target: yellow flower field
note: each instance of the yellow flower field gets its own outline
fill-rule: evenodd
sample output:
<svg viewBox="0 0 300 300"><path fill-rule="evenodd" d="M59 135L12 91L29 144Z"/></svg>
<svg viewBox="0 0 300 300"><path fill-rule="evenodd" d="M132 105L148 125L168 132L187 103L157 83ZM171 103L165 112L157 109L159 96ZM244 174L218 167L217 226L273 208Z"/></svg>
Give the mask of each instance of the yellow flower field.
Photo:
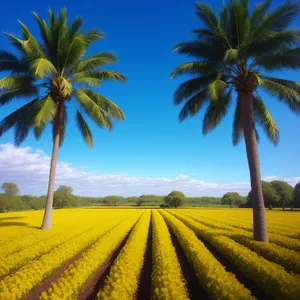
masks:
<svg viewBox="0 0 300 300"><path fill-rule="evenodd" d="M56 210L53 213L53 230L43 231L38 228L43 215L42 211L17 212L0 214L0 300L31 299L184 299L300 299L300 212L275 210L266 211L270 243L266 244L252 240L252 211L248 209L143 209L125 208L119 209L85 208Z"/></svg>

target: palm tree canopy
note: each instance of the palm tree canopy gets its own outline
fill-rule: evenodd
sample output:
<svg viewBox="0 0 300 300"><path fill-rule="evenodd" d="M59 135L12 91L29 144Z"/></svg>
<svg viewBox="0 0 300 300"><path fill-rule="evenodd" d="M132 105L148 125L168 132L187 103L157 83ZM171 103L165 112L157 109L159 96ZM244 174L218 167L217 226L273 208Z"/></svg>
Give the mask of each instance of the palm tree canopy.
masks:
<svg viewBox="0 0 300 300"><path fill-rule="evenodd" d="M196 12L203 24L203 28L194 31L197 37L194 41L179 43L173 50L189 56L195 60L185 63L176 68L170 76L174 77L181 75L190 75L194 77L182 83L177 89L174 95L174 105L184 104L179 116L181 122L189 116L194 116L204 105L208 103L203 122L203 135L217 127L233 102L232 97L234 91L253 95L253 107L256 124L261 125L270 141L277 145L279 138L279 132L276 124L259 94L260 88L284 103L294 112L300 114L300 83L288 80L266 76L264 72L288 69L295 69L300 67L300 50L299 45L300 35L296 29L288 29L292 22L299 13L299 3L288 1L278 6L270 12L270 1L265 1L254 6L253 10L249 10L249 0L233 0L223 6L221 12L218 17L209 5L201 3L196 4ZM234 117L232 138L235 146L243 136L240 103L241 99L237 96Z"/></svg>
<svg viewBox="0 0 300 300"><path fill-rule="evenodd" d="M91 44L104 37L101 32L94 30L82 33L80 29L83 23L81 18L75 18L71 25L67 24L66 8L57 15L50 9L49 14L49 22L44 21L34 12L35 17L40 30L41 41L37 40L30 32L26 25L19 21L22 28L21 38L7 32L7 35L19 55L4 51L0 51L0 71L8 71L10 75L0 79L0 106L5 104L16 98L29 97L29 102L5 118L0 123L0 136L14 126L15 131L15 142L18 146L27 136L30 129L34 129L35 138L39 138L48 123L53 123L56 115L58 104L64 102L64 122L59 130L60 134L60 144L63 141L67 119L67 103L72 101L77 108L76 119L78 127L84 139L89 146L93 146L92 134L85 119L84 114L91 118L98 126L112 129L112 119L123 120L125 115L117 105L107 98L99 94L91 88L100 86L103 80L127 81L125 76L115 71L104 69L105 65L116 62L117 58L114 54L106 52L97 53L91 56L86 56L87 51Z"/></svg>

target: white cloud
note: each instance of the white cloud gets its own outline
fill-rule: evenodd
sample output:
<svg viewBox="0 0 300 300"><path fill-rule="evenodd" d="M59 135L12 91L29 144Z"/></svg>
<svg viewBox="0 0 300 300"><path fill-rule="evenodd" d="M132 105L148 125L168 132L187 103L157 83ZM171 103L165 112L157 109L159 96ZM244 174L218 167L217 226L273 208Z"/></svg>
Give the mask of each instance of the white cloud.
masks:
<svg viewBox="0 0 300 300"><path fill-rule="evenodd" d="M267 176L263 178L264 181L268 181L279 180L279 177L274 175L272 176Z"/></svg>
<svg viewBox="0 0 300 300"><path fill-rule="evenodd" d="M155 178L147 177L131 177L126 174L99 174L87 171L80 166L76 167L72 166L66 162L59 162L57 166L56 184L56 188L61 184L71 185L74 189L74 193L78 195L95 196L102 196L110 194L117 194L126 196L133 195L150 194L163 195L168 193L173 190L181 190L189 196L220 196L229 191L236 191L244 195L248 193L250 186L248 182L237 182L230 184L225 184L209 183L189 177L188 175L180 174L174 178L160 177ZM50 158L43 150L39 149L34 150L29 147L22 147L18 148L11 144L0 144L0 183L10 181L18 184L22 194L32 194L37 195L46 194L47 188L50 162ZM290 181L298 182L300 178L290 178ZM269 176L265 177L273 180L274 176Z"/></svg>
<svg viewBox="0 0 300 300"><path fill-rule="evenodd" d="M273 175L271 176L267 176L263 178L263 180L268 181L278 180L282 180L287 182L291 185L293 186L299 182L300 182L300 177L295 177L285 178L281 179L279 176Z"/></svg>

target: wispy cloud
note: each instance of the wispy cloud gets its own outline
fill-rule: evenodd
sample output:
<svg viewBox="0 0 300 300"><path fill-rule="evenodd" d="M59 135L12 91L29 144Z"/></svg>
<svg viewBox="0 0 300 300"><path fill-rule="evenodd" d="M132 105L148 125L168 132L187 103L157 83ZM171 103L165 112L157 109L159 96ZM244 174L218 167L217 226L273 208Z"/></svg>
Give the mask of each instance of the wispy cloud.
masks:
<svg viewBox="0 0 300 300"><path fill-rule="evenodd" d="M248 182L238 182L227 184L208 183L203 181L194 179L190 176L182 174L172 178L162 177L131 177L126 174L97 174L87 171L79 166L73 166L66 162L59 162L57 166L56 187L62 184L71 185L74 189L75 194L79 195L94 196L102 196L110 194L117 194L127 196L131 195L152 194L163 195L168 193L173 190L181 190L189 196L220 196L229 191L236 191L245 195L249 192L250 186ZM22 194L32 194L37 195L46 194L47 188L50 162L50 158L43 150L39 149L34 150L29 147L20 147L18 148L11 144L0 144L0 182L9 181L16 183L20 188ZM288 180L297 182L300 181L299 177ZM273 180L273 176L268 176L269 180Z"/></svg>
<svg viewBox="0 0 300 300"><path fill-rule="evenodd" d="M300 182L300 177L296 176L297 177L281 178L279 176L273 175L271 176L267 176L263 178L264 181L268 181L268 182L276 180L282 180L287 182L291 185L293 186L299 182Z"/></svg>

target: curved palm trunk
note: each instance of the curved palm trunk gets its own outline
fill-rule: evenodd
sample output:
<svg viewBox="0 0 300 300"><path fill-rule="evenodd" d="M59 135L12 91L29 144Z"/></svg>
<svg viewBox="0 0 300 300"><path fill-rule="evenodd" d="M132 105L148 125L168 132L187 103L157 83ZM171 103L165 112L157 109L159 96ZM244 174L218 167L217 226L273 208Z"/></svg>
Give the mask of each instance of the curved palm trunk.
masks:
<svg viewBox="0 0 300 300"><path fill-rule="evenodd" d="M254 239L259 241L268 242L268 238L265 215L265 209L262 189L260 169L258 151L255 128L254 123L254 116L252 100L252 93L240 93L241 104L242 114L242 124L243 128L247 154L248 162L250 173L251 187L252 193L254 234Z"/></svg>
<svg viewBox="0 0 300 300"><path fill-rule="evenodd" d="M63 120L64 107L64 103L61 101L58 105L57 113L56 118L54 122L54 137L52 153L49 178L48 189L46 204L43 221L42 224L41 229L51 229L52 227L52 209L53 205L54 187L57 161L59 148L60 138L60 128L62 124Z"/></svg>

